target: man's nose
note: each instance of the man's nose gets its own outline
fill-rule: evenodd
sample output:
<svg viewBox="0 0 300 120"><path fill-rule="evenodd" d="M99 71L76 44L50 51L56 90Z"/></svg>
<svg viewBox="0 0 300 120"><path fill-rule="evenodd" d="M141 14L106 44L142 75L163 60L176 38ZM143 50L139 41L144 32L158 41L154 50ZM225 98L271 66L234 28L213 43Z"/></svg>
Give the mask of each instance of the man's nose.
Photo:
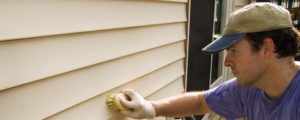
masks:
<svg viewBox="0 0 300 120"><path fill-rule="evenodd" d="M227 54L224 61L224 66L229 67L232 65L232 61L228 54Z"/></svg>

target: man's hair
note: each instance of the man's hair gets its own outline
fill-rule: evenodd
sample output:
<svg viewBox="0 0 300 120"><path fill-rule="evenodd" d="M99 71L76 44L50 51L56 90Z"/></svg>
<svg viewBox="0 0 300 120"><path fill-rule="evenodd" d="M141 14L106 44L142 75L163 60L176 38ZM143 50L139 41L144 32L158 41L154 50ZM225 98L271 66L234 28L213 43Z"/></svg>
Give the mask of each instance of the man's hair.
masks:
<svg viewBox="0 0 300 120"><path fill-rule="evenodd" d="M283 28L285 29L280 29L267 31L259 32L248 33L245 35L250 44L251 44L252 48L251 48L253 52L258 52L261 48L263 44L264 39L270 37L273 41L275 45L275 53L278 53L278 58L281 58L289 56L293 56L295 57L298 52L299 46L299 39L300 41L299 32L294 28Z"/></svg>

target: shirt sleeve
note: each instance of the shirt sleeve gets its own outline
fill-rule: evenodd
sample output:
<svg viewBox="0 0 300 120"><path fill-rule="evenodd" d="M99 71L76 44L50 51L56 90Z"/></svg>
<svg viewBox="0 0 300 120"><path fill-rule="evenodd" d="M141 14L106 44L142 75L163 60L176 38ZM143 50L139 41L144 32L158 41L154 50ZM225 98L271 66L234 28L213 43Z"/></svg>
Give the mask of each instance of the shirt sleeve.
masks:
<svg viewBox="0 0 300 120"><path fill-rule="evenodd" d="M232 79L222 84L215 88L205 91L205 98L206 102L212 111L227 119L234 119L239 118L244 116L245 114L243 107L243 103L238 92L240 88L237 85L236 79Z"/></svg>

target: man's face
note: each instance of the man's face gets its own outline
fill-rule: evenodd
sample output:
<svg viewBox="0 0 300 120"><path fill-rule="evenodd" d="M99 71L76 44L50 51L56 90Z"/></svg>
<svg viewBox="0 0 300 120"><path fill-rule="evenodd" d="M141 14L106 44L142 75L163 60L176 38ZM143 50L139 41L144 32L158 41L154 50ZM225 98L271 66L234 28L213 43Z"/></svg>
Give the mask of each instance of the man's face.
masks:
<svg viewBox="0 0 300 120"><path fill-rule="evenodd" d="M251 50L251 46L249 42L244 38L243 38L226 50L227 54L224 65L227 67L231 67L231 69L235 77L237 77L237 81L239 85L246 86L255 86L260 80L266 69L266 65L264 59L263 60L262 50L258 51L259 52L254 52Z"/></svg>

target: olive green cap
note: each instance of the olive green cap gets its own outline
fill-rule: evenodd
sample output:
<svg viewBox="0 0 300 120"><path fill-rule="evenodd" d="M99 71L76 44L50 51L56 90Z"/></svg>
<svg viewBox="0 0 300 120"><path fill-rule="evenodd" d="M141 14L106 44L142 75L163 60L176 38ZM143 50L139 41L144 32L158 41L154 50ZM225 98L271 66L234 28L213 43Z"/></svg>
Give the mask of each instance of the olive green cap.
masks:
<svg viewBox="0 0 300 120"><path fill-rule="evenodd" d="M259 32L272 30L286 28L290 28L293 26L290 18L290 14L289 11L282 7L272 3L264 2L261 2L257 3L253 3L243 7L242 8L237 10L230 14L228 23L223 32L221 37L218 39L214 41L202 49L203 51L208 52L218 52L229 47L238 41L244 34L254 32Z"/></svg>

